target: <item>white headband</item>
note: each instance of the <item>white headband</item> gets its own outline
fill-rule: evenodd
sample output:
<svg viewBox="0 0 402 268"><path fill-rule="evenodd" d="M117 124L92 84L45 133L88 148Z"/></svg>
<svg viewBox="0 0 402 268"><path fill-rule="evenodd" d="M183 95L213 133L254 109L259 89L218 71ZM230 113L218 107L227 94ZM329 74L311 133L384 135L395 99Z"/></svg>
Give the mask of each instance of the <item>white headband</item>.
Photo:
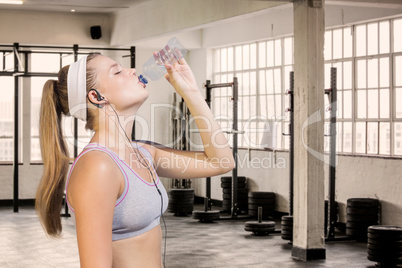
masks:
<svg viewBox="0 0 402 268"><path fill-rule="evenodd" d="M85 56L80 59L74 63L69 66L67 81L68 95L69 111L71 116L86 121L87 117L86 91L86 68L87 56Z"/></svg>

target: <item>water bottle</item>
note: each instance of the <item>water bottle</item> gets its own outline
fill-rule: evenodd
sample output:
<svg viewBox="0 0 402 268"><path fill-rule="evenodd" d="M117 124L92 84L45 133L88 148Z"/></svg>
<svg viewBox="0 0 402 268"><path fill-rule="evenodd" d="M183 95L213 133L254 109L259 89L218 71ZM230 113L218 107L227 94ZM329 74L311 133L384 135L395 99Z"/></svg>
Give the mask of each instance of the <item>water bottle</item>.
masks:
<svg viewBox="0 0 402 268"><path fill-rule="evenodd" d="M142 66L143 74L139 75L139 79L142 83L147 84L149 80L155 81L160 79L167 72L164 64L170 64L172 65L185 56L188 52L179 41L176 37L172 37L167 43L165 47L158 52L154 53Z"/></svg>

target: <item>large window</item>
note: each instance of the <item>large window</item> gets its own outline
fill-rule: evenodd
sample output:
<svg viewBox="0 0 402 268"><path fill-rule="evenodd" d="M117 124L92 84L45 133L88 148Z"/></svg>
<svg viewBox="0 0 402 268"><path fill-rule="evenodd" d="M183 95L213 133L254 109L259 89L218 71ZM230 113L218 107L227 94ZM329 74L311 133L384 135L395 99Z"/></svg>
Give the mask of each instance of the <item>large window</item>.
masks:
<svg viewBox="0 0 402 268"><path fill-rule="evenodd" d="M395 156L402 156L402 106L398 103L402 98L402 35L402 17L330 29L325 32L325 88L330 88L330 68L336 66L338 95L337 108L337 149L338 153ZM214 83L231 81L234 75L239 77L240 84L239 129L243 129L247 132L239 138L239 147L258 148L262 135L260 130L255 133L249 130L265 128L264 120L274 121L276 125L276 148L287 149L288 141L282 134L287 132L288 116L285 110L288 106L288 98L285 92L289 87L289 73L293 67L293 37L287 37L248 44L216 49L214 60ZM217 90L213 96L213 111L215 116L227 118L224 127L231 128L230 122L231 92L224 90ZM328 129L330 112L325 112L326 120L326 132ZM327 136L324 146L325 150L329 151L329 138ZM322 89L326 108L330 104Z"/></svg>

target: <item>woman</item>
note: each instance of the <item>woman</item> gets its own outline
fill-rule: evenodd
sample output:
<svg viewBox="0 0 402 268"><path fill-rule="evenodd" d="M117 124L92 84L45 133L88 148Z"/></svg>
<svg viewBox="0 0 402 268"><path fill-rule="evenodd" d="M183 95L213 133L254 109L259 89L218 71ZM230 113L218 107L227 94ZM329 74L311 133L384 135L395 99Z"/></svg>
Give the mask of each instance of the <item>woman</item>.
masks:
<svg viewBox="0 0 402 268"><path fill-rule="evenodd" d="M40 130L41 150L44 163L44 173L39 186L36 198L36 207L42 224L49 235L58 236L61 232L60 212L64 188L66 188L66 197L75 219L81 267L162 267L161 249L162 234L159 222L161 214L167 209L167 194L158 176L187 179L212 176L228 172L234 167L234 160L226 139L215 121L198 88L193 73L183 58L173 65L166 64L167 73L165 77L178 93L185 101L199 129L204 148L203 152L183 151L170 149L150 143L130 142L127 137L131 136L132 123L125 126L125 133L118 118L132 118L149 94L136 75L136 70L123 68L113 60L100 54L92 54L60 70L57 81L50 80L44 85L41 107ZM86 127L94 131L91 141L75 161L66 180L67 171L69 166L68 149L62 136L61 121L62 114L76 117L86 121Z"/></svg>

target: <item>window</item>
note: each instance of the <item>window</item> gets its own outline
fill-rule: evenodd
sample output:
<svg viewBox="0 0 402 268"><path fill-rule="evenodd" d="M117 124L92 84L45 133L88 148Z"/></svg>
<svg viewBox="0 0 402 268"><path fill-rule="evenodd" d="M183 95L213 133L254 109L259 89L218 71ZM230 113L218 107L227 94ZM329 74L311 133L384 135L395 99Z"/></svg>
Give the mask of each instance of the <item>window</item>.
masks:
<svg viewBox="0 0 402 268"><path fill-rule="evenodd" d="M0 102L0 161L3 162L13 161L13 153L14 149L13 145L14 129L14 78L12 77L0 76L0 87L2 95Z"/></svg>
<svg viewBox="0 0 402 268"><path fill-rule="evenodd" d="M285 148L289 142L282 138L283 127L287 126L283 111L288 102L284 104L285 99L283 87L289 86L289 73L292 69L293 59L293 37L288 37L279 39L234 46L214 50L214 76L213 83L224 83L232 81L233 77L237 77L239 82L238 125L238 129L245 132L243 134L239 134L238 147L257 148L261 147L261 142L265 130L269 122L273 122L275 126L276 147L282 148L286 142ZM213 92L212 110L214 114L224 130L231 130L232 126L232 93L231 88L215 88ZM232 144L232 137L230 134L228 138L230 144Z"/></svg>
<svg viewBox="0 0 402 268"><path fill-rule="evenodd" d="M402 32L402 17L325 30L324 54L325 62L325 88L330 88L330 67L337 67L337 149L338 153L395 156L402 156L402 107L397 100L402 100L402 36L398 33ZM214 60L214 84L231 80L233 76L239 77L241 89L239 93L241 100L239 114L242 129L253 120L253 116L257 114L258 120L252 125L257 129L264 128L264 121L273 119L277 124L277 149L288 149L288 138L281 133L287 133L288 114L284 112L288 105L289 99L285 92L289 87L289 73L293 68L293 36L224 48L216 49ZM215 116L228 115L227 108L231 109L230 102L231 92L217 90L213 96L213 112ZM238 146L256 148L262 134L260 132L248 139L257 143L247 143L247 128ZM325 131L328 135L330 112L325 113L326 120ZM329 151L329 137L325 137L324 150ZM325 107L331 105L325 95ZM230 124L226 122L225 127L230 128ZM223 106L226 110L222 113Z"/></svg>

